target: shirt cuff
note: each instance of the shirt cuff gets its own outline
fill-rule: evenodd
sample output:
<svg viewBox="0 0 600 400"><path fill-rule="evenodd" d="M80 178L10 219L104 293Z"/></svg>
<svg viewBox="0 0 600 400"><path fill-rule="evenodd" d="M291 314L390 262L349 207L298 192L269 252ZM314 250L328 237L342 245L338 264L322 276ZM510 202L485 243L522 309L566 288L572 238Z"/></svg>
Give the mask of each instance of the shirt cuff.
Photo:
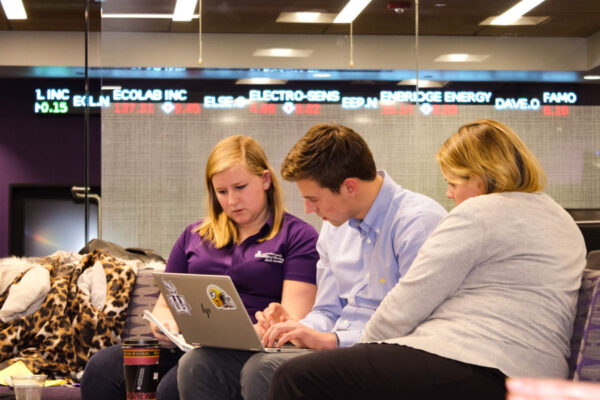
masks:
<svg viewBox="0 0 600 400"><path fill-rule="evenodd" d="M342 348L343 347L347 347L351 346L357 342L358 342L362 334L362 331L332 331L337 337L339 341L338 347Z"/></svg>

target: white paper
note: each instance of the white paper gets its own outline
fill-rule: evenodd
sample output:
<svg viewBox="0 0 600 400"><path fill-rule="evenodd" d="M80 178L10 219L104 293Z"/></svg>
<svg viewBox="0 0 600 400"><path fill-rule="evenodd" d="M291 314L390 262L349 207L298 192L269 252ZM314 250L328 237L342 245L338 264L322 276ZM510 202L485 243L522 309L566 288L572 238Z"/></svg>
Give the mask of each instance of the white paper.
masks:
<svg viewBox="0 0 600 400"><path fill-rule="evenodd" d="M150 321L156 325L161 331L166 336L178 347L183 351L186 352L195 348L195 347L187 343L184 338L181 334L175 334L169 331L149 310L145 310L144 313L143 318Z"/></svg>

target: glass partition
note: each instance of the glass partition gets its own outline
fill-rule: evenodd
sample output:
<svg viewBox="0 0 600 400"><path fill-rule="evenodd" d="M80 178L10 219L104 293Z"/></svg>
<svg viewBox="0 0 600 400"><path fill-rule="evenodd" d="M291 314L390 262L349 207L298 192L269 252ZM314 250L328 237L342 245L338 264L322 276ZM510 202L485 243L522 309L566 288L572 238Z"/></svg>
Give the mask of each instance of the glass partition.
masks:
<svg viewBox="0 0 600 400"><path fill-rule="evenodd" d="M64 2L49 7L47 2L25 1L27 19L12 19L2 5L0 14L0 85L2 92L0 99L0 171L0 257L11 255L22 256L47 255L57 250L79 251L87 239L97 236L97 226L84 217L97 218L95 209L84 211L85 203L69 190L74 186L100 186L100 128L99 111L90 117L89 124L85 120L83 110L85 86L85 38L90 30L98 33L100 26L100 8L97 2L87 2L89 6L88 25L86 29L84 10L86 2ZM59 212L72 217L58 218Z"/></svg>
<svg viewBox="0 0 600 400"><path fill-rule="evenodd" d="M276 169L291 146L313 123L334 122L352 127L367 139L379 166L405 187L431 196L449 208L444 181L434 157L444 140L465 122L483 118L497 119L512 127L539 157L548 174L547 192L566 208L588 208L600 205L600 145L597 83L582 80L590 45L597 46L598 38L548 37L544 24L512 27L477 25L481 10L471 10L468 1L455 4L414 2L388 3L373 1L353 23L351 36L350 24L280 24L276 19L282 11L313 11L308 3L303 10L271 6L270 14L239 2L230 2L226 10L210 0L202 2L202 22L178 23L165 18L163 30L150 32L150 21L107 17L102 20L103 85L117 87L103 92L111 105L102 109L102 156L103 224L106 237L122 244L151 247L166 255L184 226L204 215L203 171L208 153L217 140L232 134L251 135L262 144ZM320 227L318 218L304 214L303 201L294 185L285 183L286 203L291 212ZM136 11L115 0L103 1L103 16ZM294 57L266 57L264 51L275 48L297 51ZM465 26L462 32L446 24L459 15ZM541 6L536 15L548 13L555 19L556 5ZM240 79L263 78L266 84L241 84ZM254 20L240 22L237 31L231 21L254 16ZM507 9L510 2L501 2L493 10Z"/></svg>
<svg viewBox="0 0 600 400"><path fill-rule="evenodd" d="M43 3L30 0L31 19L23 22L1 20L1 79L6 93L1 111L4 121L1 151L4 165L0 219L8 233L10 211L8 186L21 184L95 186L102 192L102 238L127 246L154 248L165 256L184 226L204 215L203 169L209 149L222 137L236 133L256 137L265 148L276 170L292 144L315 122L337 122L353 127L369 141L379 166L405 187L430 195L447 207L444 182L435 162L436 149L463 123L480 118L494 118L512 127L537 154L548 174L547 192L567 209L592 209L600 207L600 145L598 103L600 60L600 10L597 1L565 2L546 0L512 25L490 25L490 21L517 2L427 1L391 2L372 0L352 23L332 23L347 1L306 1L290 4L269 0L258 3L241 0L205 0L196 5L191 21L173 21L175 1L104 0L74 3L60 13L42 8ZM285 183L287 207L318 227L319 219L305 214L296 186ZM314 12L317 23L289 22L296 11ZM83 5L88 7L88 49L84 48L85 21ZM89 111L89 137L85 136L84 112ZM8 239L0 245L0 254L9 254ZM88 85L86 97L84 55L88 61Z"/></svg>

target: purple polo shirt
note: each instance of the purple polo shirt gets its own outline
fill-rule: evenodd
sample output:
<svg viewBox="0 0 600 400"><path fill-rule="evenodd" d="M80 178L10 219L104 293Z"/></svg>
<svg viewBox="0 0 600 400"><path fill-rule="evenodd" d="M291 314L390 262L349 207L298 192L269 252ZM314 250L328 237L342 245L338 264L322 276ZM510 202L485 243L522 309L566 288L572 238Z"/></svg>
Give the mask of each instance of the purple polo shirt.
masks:
<svg viewBox="0 0 600 400"><path fill-rule="evenodd" d="M272 216L258 233L248 238L238 245L231 243L218 250L209 242L202 240L197 232L191 232L199 225L199 221L189 225L175 243L168 259L166 272L229 275L235 285L251 319L255 322L254 312L265 309L271 302L281 302L283 280L293 280L316 284L316 264L319 258L316 248L318 234L314 227L289 213L285 213L279 233L270 240L258 242L269 230L272 223Z"/></svg>

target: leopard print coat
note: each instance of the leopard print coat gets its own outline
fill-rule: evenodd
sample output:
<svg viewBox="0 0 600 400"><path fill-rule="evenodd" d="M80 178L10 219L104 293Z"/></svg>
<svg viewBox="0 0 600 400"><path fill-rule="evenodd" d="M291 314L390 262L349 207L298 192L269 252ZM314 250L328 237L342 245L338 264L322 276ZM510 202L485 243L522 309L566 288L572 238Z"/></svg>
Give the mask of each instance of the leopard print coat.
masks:
<svg viewBox="0 0 600 400"><path fill-rule="evenodd" d="M103 250L96 250L82 257L78 263L66 264L62 262L60 256L51 256L42 258L37 262L50 271L51 288L40 309L32 314L18 318L8 323L0 323L0 362L11 364L20 360L34 373L42 373L55 378L63 378L72 382L83 370L88 359L100 349L118 343L125 323L128 304L135 280L135 274L132 268ZM98 261L103 265L107 281L107 296L105 305L101 310L91 305L89 296L77 287L77 279L87 268L91 268ZM3 305L8 295L9 288L0 297L0 307ZM26 271L16 278L13 284L18 283Z"/></svg>

